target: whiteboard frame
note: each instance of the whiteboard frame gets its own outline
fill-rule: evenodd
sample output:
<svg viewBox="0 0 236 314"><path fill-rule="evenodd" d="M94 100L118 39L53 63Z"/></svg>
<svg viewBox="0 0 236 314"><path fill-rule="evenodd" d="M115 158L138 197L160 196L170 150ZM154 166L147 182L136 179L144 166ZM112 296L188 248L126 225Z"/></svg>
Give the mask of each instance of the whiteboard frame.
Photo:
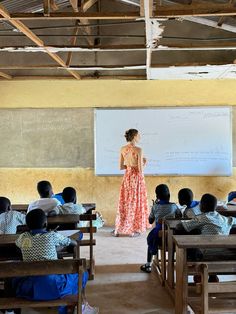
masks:
<svg viewBox="0 0 236 314"><path fill-rule="evenodd" d="M96 116L97 111L108 110L112 111L113 110L143 110L156 109L160 110L171 109L179 109L177 108L184 109L189 109L194 108L201 109L224 108L228 108L230 113L230 137L229 141L230 145L230 172L228 175L224 175L216 174L217 175L206 174L202 175L198 174L177 174L179 173L171 174L145 174L144 172L145 177L166 177L164 176L173 177L231 177L233 172L233 144L232 139L233 141L232 126L232 106L227 105L225 106L221 105L217 106L204 106L198 105L200 106L173 106L163 107L165 106L158 107L154 106L142 107L110 107L112 108L106 107L99 107L95 108L94 113L94 164L95 176L102 177L120 177L124 175L124 173L116 174L99 174L97 173L96 162L97 153L96 146L97 148L96 137L96 132L97 124L96 126L97 118L97 114ZM119 154L119 151L116 153Z"/></svg>

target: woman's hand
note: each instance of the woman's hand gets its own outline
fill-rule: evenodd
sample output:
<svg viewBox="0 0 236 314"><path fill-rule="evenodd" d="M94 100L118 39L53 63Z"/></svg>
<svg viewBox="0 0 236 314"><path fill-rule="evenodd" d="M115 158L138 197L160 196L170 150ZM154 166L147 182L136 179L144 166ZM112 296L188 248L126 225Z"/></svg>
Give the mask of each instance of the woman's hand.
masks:
<svg viewBox="0 0 236 314"><path fill-rule="evenodd" d="M143 157L143 166L146 166L147 162L147 159Z"/></svg>

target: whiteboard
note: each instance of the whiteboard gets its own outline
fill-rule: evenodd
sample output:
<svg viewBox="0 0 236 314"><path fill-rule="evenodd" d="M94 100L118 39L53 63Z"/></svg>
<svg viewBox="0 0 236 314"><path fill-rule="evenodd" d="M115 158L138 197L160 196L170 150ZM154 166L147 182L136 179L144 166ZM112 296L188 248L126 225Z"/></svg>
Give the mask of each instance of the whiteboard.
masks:
<svg viewBox="0 0 236 314"><path fill-rule="evenodd" d="M126 130L132 128L138 129L141 136L141 140L138 146L142 147L144 155L148 161L144 171L145 175L164 175L221 176L230 176L232 172L232 142L231 119L231 107L190 107L172 108L147 109L96 109L95 114L95 175L120 175L124 173L119 168L119 154L121 146L126 144L124 136Z"/></svg>

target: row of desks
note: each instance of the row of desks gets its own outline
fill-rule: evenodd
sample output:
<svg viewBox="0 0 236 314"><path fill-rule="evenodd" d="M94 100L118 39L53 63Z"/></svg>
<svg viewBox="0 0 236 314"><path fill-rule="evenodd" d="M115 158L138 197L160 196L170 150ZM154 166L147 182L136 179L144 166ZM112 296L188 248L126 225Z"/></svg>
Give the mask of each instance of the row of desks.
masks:
<svg viewBox="0 0 236 314"><path fill-rule="evenodd" d="M87 214L92 214L92 211L96 209L96 204L94 203L82 203L82 205L85 209ZM11 206L13 210L21 211L23 212L27 212L28 206L30 205L26 204L12 204L12 206Z"/></svg>
<svg viewBox="0 0 236 314"><path fill-rule="evenodd" d="M187 314L188 292L187 250L188 248L211 248L215 249L222 248L236 248L236 239L234 235L226 236L221 236L185 235L175 235L175 230L177 225L181 220L172 219L174 220L164 220L162 230L166 231L162 233L164 236L162 243L163 246L161 255L163 268L161 273L162 281L172 296L175 300L175 314ZM219 212L228 216L236 216L236 206L227 210L220 210ZM175 277L174 252L176 252L176 284L175 281ZM166 260L166 249L168 252L168 263Z"/></svg>

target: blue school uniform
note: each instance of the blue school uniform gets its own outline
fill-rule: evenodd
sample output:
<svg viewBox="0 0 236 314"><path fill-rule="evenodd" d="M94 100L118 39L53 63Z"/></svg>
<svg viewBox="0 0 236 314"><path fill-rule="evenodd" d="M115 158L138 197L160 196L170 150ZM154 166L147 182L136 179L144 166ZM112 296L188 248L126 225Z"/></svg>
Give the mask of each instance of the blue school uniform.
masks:
<svg viewBox="0 0 236 314"><path fill-rule="evenodd" d="M200 202L198 201L192 201L189 207L187 207L184 211L183 216L186 218L194 218L196 216L201 214L202 213L200 209L200 205L199 207Z"/></svg>
<svg viewBox="0 0 236 314"><path fill-rule="evenodd" d="M64 296L78 293L78 274L56 274L54 275L19 277L13 280L13 286L17 296L31 300L53 300L65 297ZM30 233L27 232L20 235L15 244L22 250L23 260L27 261L40 260L50 260L57 259L56 252L56 246L60 245L64 245L66 246L70 244L71 240L55 232L48 232L44 230L35 230ZM88 273L84 272L82 279L82 287L85 288L88 278ZM61 305L58 309L58 314L67 314L67 307Z"/></svg>
<svg viewBox="0 0 236 314"><path fill-rule="evenodd" d="M160 246L160 240L161 240L158 235L159 232L162 228L162 224L159 223L159 219L168 218L173 218L177 216L181 216L181 212L175 203L171 203L164 201L155 201L155 202L152 207L149 219L155 219L156 225L156 227L152 229L148 235L147 240L148 248L149 252L153 255L156 255L158 250L158 246Z"/></svg>
<svg viewBox="0 0 236 314"><path fill-rule="evenodd" d="M52 197L56 199L63 205L65 202L62 196L62 193L56 193L58 194L54 194Z"/></svg>

